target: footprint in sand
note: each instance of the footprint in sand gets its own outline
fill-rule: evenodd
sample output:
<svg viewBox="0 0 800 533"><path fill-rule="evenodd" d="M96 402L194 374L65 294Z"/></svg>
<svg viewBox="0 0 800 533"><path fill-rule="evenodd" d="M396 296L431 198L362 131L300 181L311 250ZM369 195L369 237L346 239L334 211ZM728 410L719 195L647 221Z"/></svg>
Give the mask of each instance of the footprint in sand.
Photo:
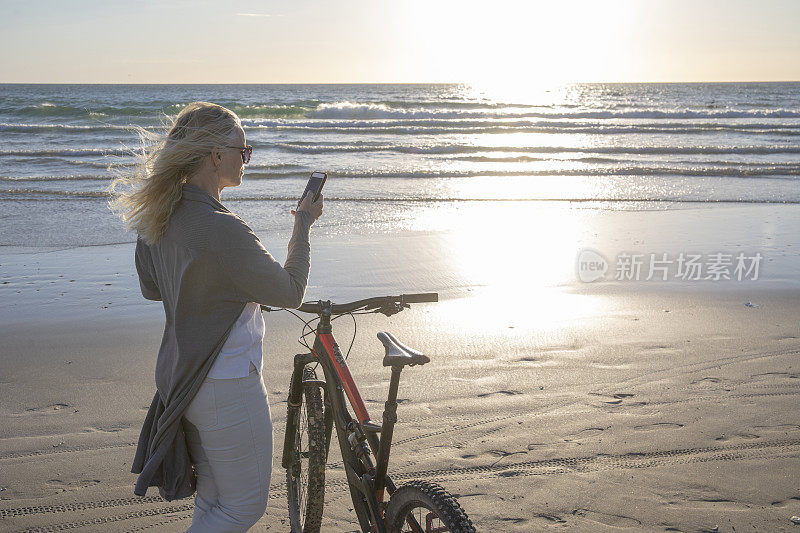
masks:
<svg viewBox="0 0 800 533"><path fill-rule="evenodd" d="M752 426L756 429L771 431L779 431L784 432L800 430L800 425L794 424L780 424L776 425L758 425Z"/></svg>
<svg viewBox="0 0 800 533"><path fill-rule="evenodd" d="M45 416L68 412L73 412L73 410L69 409L69 404L63 403L56 403L44 407L28 408L24 411L19 413L12 413L12 416L20 417L23 416Z"/></svg>
<svg viewBox="0 0 800 533"><path fill-rule="evenodd" d="M792 373L786 372L766 372L762 373L751 375L751 377L757 380L774 379L788 378L789 379L796 379L800 378L800 375Z"/></svg>
<svg viewBox="0 0 800 533"><path fill-rule="evenodd" d="M669 350L674 348L674 346L667 345L661 344L655 344L653 345L646 345L641 348L644 350Z"/></svg>
<svg viewBox="0 0 800 533"><path fill-rule="evenodd" d="M489 450L485 453L498 457L499 458L490 465L493 466L498 463L502 459L513 455L520 454L526 454L528 450L511 452L503 450L497 449L495 450Z"/></svg>
<svg viewBox="0 0 800 533"><path fill-rule="evenodd" d="M58 479L51 479L46 482L45 485L55 489L59 492L63 492L82 489L99 484L101 481L97 479L93 479L73 481L65 481Z"/></svg>
<svg viewBox="0 0 800 533"><path fill-rule="evenodd" d="M648 424L636 426L632 429L639 431L647 431L661 429L675 429L684 427L684 425L679 423L657 422L659 423Z"/></svg>
<svg viewBox="0 0 800 533"><path fill-rule="evenodd" d="M575 516L581 517L590 521L612 527L625 528L631 528L641 526L642 523L638 520L628 516L605 513L588 509L576 509L571 512Z"/></svg>
<svg viewBox="0 0 800 533"><path fill-rule="evenodd" d="M634 397L634 394L630 393L624 393L624 392L609 394L590 392L589 396L595 396L606 399L599 400L599 404L595 403L591 405L598 407L617 406L623 404L624 400ZM626 402L626 406L633 406L646 405L646 402L638 402L632 403Z"/></svg>
<svg viewBox="0 0 800 533"><path fill-rule="evenodd" d="M519 363L523 364L527 367L555 366L560 364L559 361L550 358L544 357L529 356L525 356L520 358L513 361L513 363Z"/></svg>
<svg viewBox="0 0 800 533"><path fill-rule="evenodd" d="M691 382L692 385L699 384L714 384L719 383L723 380L717 377L704 377L702 378Z"/></svg>
<svg viewBox="0 0 800 533"><path fill-rule="evenodd" d="M528 520L528 519L520 517L501 517L500 520L504 522L508 522L512 523L516 525L523 524L529 521Z"/></svg>
<svg viewBox="0 0 800 533"><path fill-rule="evenodd" d="M732 439L744 439L749 440L760 439L761 437L760 435L747 433L736 433L738 434L729 435L723 434L720 436L715 438L716 441L723 442L728 441Z"/></svg>
<svg viewBox="0 0 800 533"><path fill-rule="evenodd" d="M481 384L485 384L495 382L499 379L497 375L488 375L480 377L468 378L454 376L449 377L450 381L462 382L480 385Z"/></svg>
<svg viewBox="0 0 800 533"><path fill-rule="evenodd" d="M482 393L477 395L477 397L482 398L487 397L498 394L510 396L523 394L523 392L516 390L501 390L499 391L495 391L487 393Z"/></svg>
<svg viewBox="0 0 800 533"><path fill-rule="evenodd" d="M621 370L630 368L631 365L627 363L615 364L611 364L603 362L591 361L587 363L589 367L605 370Z"/></svg>
<svg viewBox="0 0 800 533"><path fill-rule="evenodd" d="M565 437L573 437L572 439L568 438L563 439L566 441L569 441L597 436L601 433L608 428L596 427L589 427L575 433L569 434Z"/></svg>
<svg viewBox="0 0 800 533"><path fill-rule="evenodd" d="M682 504L695 509L702 508L706 508L721 511L732 511L736 510L741 511L749 510L750 506L743 503L733 501L726 498L715 497L701 498L686 498ZM702 531L708 531L710 530L704 529Z"/></svg>
<svg viewBox="0 0 800 533"><path fill-rule="evenodd" d="M556 515L550 515L541 513L533 514L533 519L540 519L545 521L545 523L549 525L554 523L559 524L566 524L566 521L560 517Z"/></svg>
<svg viewBox="0 0 800 533"><path fill-rule="evenodd" d="M780 500L771 502L771 505L775 507L781 508L789 506L794 506L800 503L800 497L791 497L785 500Z"/></svg>
<svg viewBox="0 0 800 533"><path fill-rule="evenodd" d="M83 432L89 433L92 432L97 432L114 433L119 432L130 427L130 425L118 424L120 425L96 426L92 426L83 429Z"/></svg>

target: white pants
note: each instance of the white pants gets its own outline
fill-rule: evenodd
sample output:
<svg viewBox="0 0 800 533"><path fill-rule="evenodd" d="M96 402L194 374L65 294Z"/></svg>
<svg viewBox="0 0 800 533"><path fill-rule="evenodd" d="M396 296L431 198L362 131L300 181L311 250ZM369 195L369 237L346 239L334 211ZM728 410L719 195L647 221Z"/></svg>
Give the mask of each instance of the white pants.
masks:
<svg viewBox="0 0 800 533"><path fill-rule="evenodd" d="M273 442L272 426L266 388L253 363L248 377L228 379L206 379L185 413L182 421L191 459L195 465L197 476L197 489L191 527L186 531L196 533L245 532L261 518L266 510L271 475Z"/></svg>

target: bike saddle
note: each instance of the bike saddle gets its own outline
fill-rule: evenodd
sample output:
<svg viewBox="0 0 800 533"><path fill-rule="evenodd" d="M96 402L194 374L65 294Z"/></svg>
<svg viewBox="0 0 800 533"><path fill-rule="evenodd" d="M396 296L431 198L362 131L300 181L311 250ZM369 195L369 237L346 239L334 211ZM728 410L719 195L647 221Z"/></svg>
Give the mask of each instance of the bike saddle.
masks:
<svg viewBox="0 0 800 533"><path fill-rule="evenodd" d="M406 346L401 343L389 332L379 332L377 335L378 339L382 342L385 348L386 352L383 362L383 366L401 366L408 365L413 366L418 364L423 365L431 360L420 352Z"/></svg>

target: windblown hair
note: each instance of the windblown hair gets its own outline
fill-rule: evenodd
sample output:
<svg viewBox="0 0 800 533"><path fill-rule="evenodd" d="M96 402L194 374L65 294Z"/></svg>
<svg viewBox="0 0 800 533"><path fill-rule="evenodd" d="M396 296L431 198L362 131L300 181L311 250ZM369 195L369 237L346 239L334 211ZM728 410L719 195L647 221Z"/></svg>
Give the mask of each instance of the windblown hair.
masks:
<svg viewBox="0 0 800 533"><path fill-rule="evenodd" d="M121 218L127 231L135 231L147 245L152 245L158 242L167 228L172 214L182 194L182 185L201 168L204 159L216 147L226 146L237 128L241 126L241 121L235 113L217 104L199 101L190 103L177 115L167 134L149 130L139 126L131 127L138 133L142 151L134 151L136 162L134 170L126 174L119 172L108 188L111 198L108 202L110 209ZM115 189L119 186L125 187L121 193Z"/></svg>

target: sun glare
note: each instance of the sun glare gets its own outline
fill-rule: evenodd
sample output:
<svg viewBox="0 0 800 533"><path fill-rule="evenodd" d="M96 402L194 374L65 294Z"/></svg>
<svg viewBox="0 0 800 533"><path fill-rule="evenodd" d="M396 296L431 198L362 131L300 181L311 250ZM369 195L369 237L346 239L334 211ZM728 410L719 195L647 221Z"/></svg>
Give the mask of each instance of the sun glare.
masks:
<svg viewBox="0 0 800 533"><path fill-rule="evenodd" d="M607 79L610 73L618 76L621 65L616 62L626 29L638 7L634 1L599 2L588 0L566 0L562 2L499 0L488 5L484 2L471 1L453 2L412 0L404 3L411 24L410 47L415 48L417 58L436 57L430 73L432 77L450 76L453 81L464 81L491 91L529 90L582 80Z"/></svg>
<svg viewBox="0 0 800 533"><path fill-rule="evenodd" d="M578 294L571 290L576 278L575 263L579 250L585 246L596 229L592 211L568 208L559 203L511 201L507 202L457 202L435 205L421 209L410 218L410 230L441 231L440 248L446 251L443 268L451 274L454 287L468 288L470 298L444 301L438 310L441 319L455 326L487 332L508 331L509 324L526 330L532 328L541 333L555 331L577 321L596 316L602 304L602 297ZM492 309L491 313L474 313L476 306Z"/></svg>
<svg viewBox="0 0 800 533"><path fill-rule="evenodd" d="M585 245L587 232L592 232L592 220L587 210L565 208L561 203L519 201L497 202L467 201L432 205L420 209L409 218L409 231L443 231L441 247L447 250L448 268L460 281L461 286L480 286L496 292L519 294L537 292L542 288L566 285L575 280L574 261L580 248Z"/></svg>

